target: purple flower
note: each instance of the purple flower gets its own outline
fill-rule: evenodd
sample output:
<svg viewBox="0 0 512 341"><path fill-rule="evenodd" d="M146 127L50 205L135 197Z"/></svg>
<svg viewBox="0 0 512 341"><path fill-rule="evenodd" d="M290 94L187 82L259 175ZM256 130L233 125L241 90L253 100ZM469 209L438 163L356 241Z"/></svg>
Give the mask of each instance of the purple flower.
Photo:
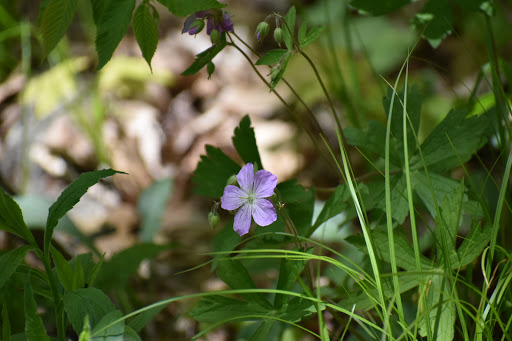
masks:
<svg viewBox="0 0 512 341"><path fill-rule="evenodd" d="M277 182L277 177L273 174L265 170L260 170L254 174L254 168L252 163L247 163L240 171L236 177L240 187L229 185L225 187L223 195L221 199L221 208L228 210L237 210L234 220L234 230L241 236L249 232L252 219L260 226L267 226L277 220L277 214L273 205L269 200L265 199L273 195Z"/></svg>
<svg viewBox="0 0 512 341"><path fill-rule="evenodd" d="M196 19L207 20L207 33L209 36L213 29L217 29L219 33L226 32L233 32L234 28L233 23L230 18L232 16L228 14L223 10L210 9L212 10L199 11L193 14L186 18L183 29L182 30L182 34L188 32L191 36L199 32L198 26L191 27Z"/></svg>

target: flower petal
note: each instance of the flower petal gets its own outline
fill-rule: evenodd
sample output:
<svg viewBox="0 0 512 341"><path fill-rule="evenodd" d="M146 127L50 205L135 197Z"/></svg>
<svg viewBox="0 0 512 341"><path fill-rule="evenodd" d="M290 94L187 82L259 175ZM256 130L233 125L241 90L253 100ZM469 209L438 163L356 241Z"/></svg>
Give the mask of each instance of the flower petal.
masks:
<svg viewBox="0 0 512 341"><path fill-rule="evenodd" d="M266 198L272 196L274 192L275 188L277 184L277 177L272 173L265 170L259 170L254 177L254 191L256 198Z"/></svg>
<svg viewBox="0 0 512 341"><path fill-rule="evenodd" d="M252 218L251 219L252 213L252 209L254 208L250 205L242 205L235 215L234 222L234 230L241 236L249 232L250 227Z"/></svg>
<svg viewBox="0 0 512 341"><path fill-rule="evenodd" d="M196 18L196 16L194 14L187 17L184 23L184 26L182 30L182 34L189 31L190 29L190 27L195 20Z"/></svg>
<svg viewBox="0 0 512 341"><path fill-rule="evenodd" d="M240 171L237 176L237 180L241 188L247 193L252 193L254 185L254 168L252 163L247 163Z"/></svg>
<svg viewBox="0 0 512 341"><path fill-rule="evenodd" d="M261 226L265 226L269 225L274 222L277 218L277 213L273 205L269 200L263 199L256 199L253 209L253 217L256 223Z"/></svg>
<svg viewBox="0 0 512 341"><path fill-rule="evenodd" d="M227 185L224 190L224 193L221 199L221 207L226 210L234 210L246 203L247 199L243 198L247 196L246 193L237 187L232 185Z"/></svg>

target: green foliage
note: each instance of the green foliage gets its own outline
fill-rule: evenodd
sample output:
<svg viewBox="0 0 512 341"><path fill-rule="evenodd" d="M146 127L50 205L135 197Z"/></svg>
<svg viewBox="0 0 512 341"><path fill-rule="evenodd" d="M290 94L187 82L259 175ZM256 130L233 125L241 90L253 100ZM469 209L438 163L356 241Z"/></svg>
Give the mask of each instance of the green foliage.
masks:
<svg viewBox="0 0 512 341"><path fill-rule="evenodd" d="M25 246L3 253L0 257L0 290L5 283L14 273L18 267L23 261L28 251L32 250L34 248L31 246Z"/></svg>
<svg viewBox="0 0 512 341"><path fill-rule="evenodd" d="M157 10L151 5L145 2L143 2L138 6L133 19L133 28L135 36L143 56L151 70L151 60L156 50L158 42L158 30L159 16Z"/></svg>
<svg viewBox="0 0 512 341"><path fill-rule="evenodd" d="M161 229L161 222L167 207L167 202L171 194L173 186L171 179L165 179L155 182L149 187L143 191L139 197L137 204L137 210L142 219L142 224L140 232L140 239L144 242L151 242L155 236Z"/></svg>
<svg viewBox="0 0 512 341"><path fill-rule="evenodd" d="M101 69L111 58L120 41L126 33L130 24L136 1L134 0L107 0L103 6L97 25L96 48L98 55L98 64L97 69Z"/></svg>
<svg viewBox="0 0 512 341"><path fill-rule="evenodd" d="M296 10L294 6L292 6L284 18L286 24L283 24L283 31L284 41L286 46L288 50L294 50L295 44L294 45L295 26L296 14Z"/></svg>
<svg viewBox="0 0 512 341"><path fill-rule="evenodd" d="M272 65L278 63L280 63L283 59L283 58L289 51L285 49L274 49L266 52L262 57L257 60L256 65Z"/></svg>
<svg viewBox="0 0 512 341"><path fill-rule="evenodd" d="M202 52L197 55L195 60L192 65L183 72L182 73L183 76L192 75L196 73L209 63L216 55L226 47L226 42L219 42L206 50Z"/></svg>
<svg viewBox="0 0 512 341"><path fill-rule="evenodd" d="M47 334L43 324L43 322L37 311L37 304L35 300L30 282L30 272L25 281L24 292L24 299L25 321L25 336L28 341L49 341L50 339Z"/></svg>
<svg viewBox="0 0 512 341"><path fill-rule="evenodd" d="M376 2L371 0L350 0L350 5L356 8L361 11L369 13L376 16L386 14L390 12L394 11L402 7L411 2L411 0L401 0L379 1Z"/></svg>
<svg viewBox="0 0 512 341"><path fill-rule="evenodd" d="M237 151L239 155L245 163L253 163L259 169L263 169L263 167L258 150L255 137L254 130L251 126L251 122L249 116L247 115L241 119L239 126L235 128L234 135L232 138L233 144Z"/></svg>
<svg viewBox="0 0 512 341"><path fill-rule="evenodd" d="M210 9L217 9L225 7L226 5L218 2L217 0L196 0L192 1L174 0L158 0L161 4L165 6L175 15L184 17L194 13L198 11Z"/></svg>
<svg viewBox="0 0 512 341"><path fill-rule="evenodd" d="M322 33L325 29L325 25L320 25L312 27L306 34L307 24L305 21L301 26L298 33L298 37L300 48L305 48L318 39Z"/></svg>
<svg viewBox="0 0 512 341"><path fill-rule="evenodd" d="M25 224L21 210L14 200L6 193L0 187L0 229L19 236L26 240L31 244L35 244L35 241L31 233L28 228Z"/></svg>
<svg viewBox="0 0 512 341"><path fill-rule="evenodd" d="M43 44L46 55L52 51L65 34L68 28L71 23L75 13L78 1L79 0L50 0L42 4L46 5L41 10L42 15L41 22L41 32L43 40Z"/></svg>

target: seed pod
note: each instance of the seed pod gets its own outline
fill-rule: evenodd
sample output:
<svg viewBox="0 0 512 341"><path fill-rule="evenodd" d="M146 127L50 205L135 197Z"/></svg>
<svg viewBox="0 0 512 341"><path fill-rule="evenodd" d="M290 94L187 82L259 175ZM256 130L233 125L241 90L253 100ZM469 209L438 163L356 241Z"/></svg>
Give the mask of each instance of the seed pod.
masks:
<svg viewBox="0 0 512 341"><path fill-rule="evenodd" d="M283 41L284 37L283 36L283 30L279 27L274 30L274 40L280 45Z"/></svg>
<svg viewBox="0 0 512 341"><path fill-rule="evenodd" d="M212 228L215 228L219 221L219 217L218 214L211 212L208 215L208 219L210 224Z"/></svg>

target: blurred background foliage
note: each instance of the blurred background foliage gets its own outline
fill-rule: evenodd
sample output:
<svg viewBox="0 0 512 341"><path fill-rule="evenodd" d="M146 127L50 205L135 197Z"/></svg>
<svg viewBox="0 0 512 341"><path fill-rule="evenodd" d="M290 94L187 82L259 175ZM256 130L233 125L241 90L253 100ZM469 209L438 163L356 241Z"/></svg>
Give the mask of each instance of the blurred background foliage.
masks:
<svg viewBox="0 0 512 341"><path fill-rule="evenodd" d="M208 225L207 216L213 202L192 195L192 174L206 143L218 146L231 156L235 155L230 139L233 129L246 113L251 116L266 168L278 175L280 182L297 176L301 184L331 188L337 184L336 176L323 162L296 123L254 75L249 66L233 48L216 56L216 72L209 82L205 71L190 77L179 76L198 53L210 45L206 37L181 36L182 18L173 16L161 5L154 3L160 13L159 45L150 70L137 47L131 28L107 65L98 71L94 43L95 33L89 1L78 1L79 9L65 37L48 56L44 55L38 28L40 0L0 1L0 186L13 195L29 215L24 218L33 228L44 227L44 210L80 172L108 166L129 173L128 177L116 176L91 190L58 229L63 235L57 239L70 257L91 248L110 257L141 242L175 243L172 249L150 263L140 262L148 255L155 256L159 250L134 251L138 274L124 280L116 290L116 300L126 312L166 297L221 288L223 284L206 269L175 275L206 260L201 254L210 251L215 232ZM424 97L419 140L426 136L451 108L469 97L476 82L482 82L476 95L483 108L491 108L495 102L491 91L486 18L480 13L457 6L452 19L451 34L443 38L420 39L422 31L411 24L426 1L416 1L387 15L373 16L359 12L341 0L226 0L237 32L261 53L277 46L269 39L258 45L253 34L257 24L273 11L284 14L292 4L296 6L299 20L328 26L321 39L307 49L333 94L344 125L365 128L370 120L385 121L382 100L410 50L414 48L409 65L409 83L417 84ZM303 61L296 58L289 65L285 77L313 110L320 124L334 142L333 122L320 87ZM510 94L512 43L511 1L494 1L495 11L489 23L494 34L492 42L498 54L506 92ZM190 306L185 302L165 308L145 331L154 340L160 335L187 340L199 326L185 315ZM345 234L337 228L343 221L331 221L322 236L335 244L341 243ZM362 175L370 170L362 156L354 151L352 159L357 173ZM303 108L281 84L278 88L292 104L301 118ZM258 280L262 283L272 281L277 276L262 265ZM2 233L0 239L1 249L11 249L18 241ZM217 332L222 337L231 333L228 327ZM352 250L354 260L362 254Z"/></svg>

